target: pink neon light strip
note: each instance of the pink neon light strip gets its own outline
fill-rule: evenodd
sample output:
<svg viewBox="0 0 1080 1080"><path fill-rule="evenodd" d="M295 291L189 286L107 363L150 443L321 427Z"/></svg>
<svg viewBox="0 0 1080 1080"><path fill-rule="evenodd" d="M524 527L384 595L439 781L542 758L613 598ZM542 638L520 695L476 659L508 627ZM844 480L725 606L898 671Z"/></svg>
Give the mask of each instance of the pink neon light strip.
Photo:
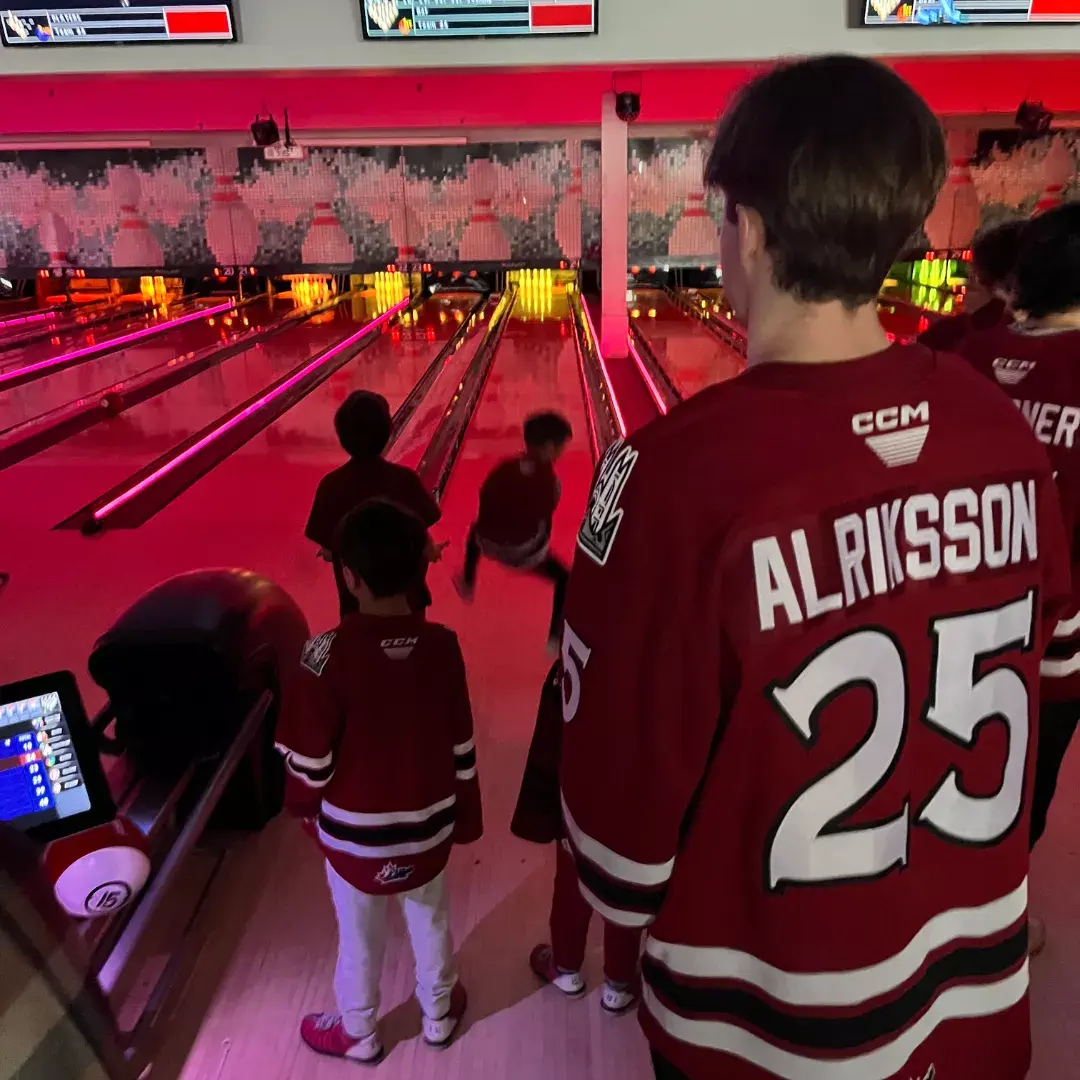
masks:
<svg viewBox="0 0 1080 1080"><path fill-rule="evenodd" d="M20 316L13 316L0 320L0 330L5 330L12 327L34 322L40 322L52 318L57 318L61 317L62 312L44 311L28 315Z"/></svg>
<svg viewBox="0 0 1080 1080"><path fill-rule="evenodd" d="M350 336L316 357L278 387L264 394L250 405L212 430L202 438L149 475L94 512L93 518L99 522L165 476L248 418L268 403L280 397L308 375L347 348L375 330L411 303L408 297Z"/></svg>
<svg viewBox="0 0 1080 1080"><path fill-rule="evenodd" d="M629 351L661 415L666 415L668 411L667 405L653 379L647 369L635 345L632 335L628 335L628 343Z"/></svg>
<svg viewBox="0 0 1080 1080"><path fill-rule="evenodd" d="M606 361L601 350L600 346L586 301L583 297L581 305L586 320L594 347L609 394L621 436L625 438L628 429L612 384Z"/></svg>
<svg viewBox="0 0 1080 1080"><path fill-rule="evenodd" d="M220 304L194 311L174 319L152 325L131 333L114 338L17 369L0 376L0 390L8 383L20 380L27 375L35 372L69 364L76 360L129 344L167 331L190 322L209 317L232 309L236 306L232 300Z"/></svg>

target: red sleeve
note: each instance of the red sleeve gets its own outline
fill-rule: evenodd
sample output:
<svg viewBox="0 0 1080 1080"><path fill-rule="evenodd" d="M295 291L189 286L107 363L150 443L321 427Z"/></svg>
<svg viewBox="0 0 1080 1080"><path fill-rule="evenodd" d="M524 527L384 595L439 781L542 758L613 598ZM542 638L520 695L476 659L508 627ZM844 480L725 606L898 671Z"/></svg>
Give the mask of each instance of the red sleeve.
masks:
<svg viewBox="0 0 1080 1080"><path fill-rule="evenodd" d="M329 505L326 477L318 486L305 530L305 536L310 540L321 547L329 550L333 547L334 533L338 521L333 518L332 509Z"/></svg>
<svg viewBox="0 0 1080 1080"><path fill-rule="evenodd" d="M628 443L615 443L602 461L581 529L570 584L562 642L562 706L564 722L561 774L564 827L575 854L584 897L610 922L632 927L643 927L655 919L675 865L683 822L709 760L720 717L721 617L715 547L702 541L692 499L683 498L673 478L680 472L665 458ZM668 430L664 420L648 429L653 438Z"/></svg>
<svg viewBox="0 0 1080 1080"><path fill-rule="evenodd" d="M320 809L323 789L329 784L334 772L336 751L344 720L344 711L333 689L331 652L336 630L314 637L306 644L299 664L286 680L275 740L276 746L285 759L286 775L285 804L291 814L306 819L316 816Z"/></svg>
<svg viewBox="0 0 1080 1080"><path fill-rule="evenodd" d="M944 351L951 352L957 349L965 337L972 329L970 318L964 315L941 318L928 328L918 339L919 343L937 351Z"/></svg>
<svg viewBox="0 0 1080 1080"><path fill-rule="evenodd" d="M471 706L464 661L456 636L451 636L450 663L452 684L450 700L452 709L451 718L456 785L456 818L454 842L458 844L470 844L480 839L483 834L483 818Z"/></svg>

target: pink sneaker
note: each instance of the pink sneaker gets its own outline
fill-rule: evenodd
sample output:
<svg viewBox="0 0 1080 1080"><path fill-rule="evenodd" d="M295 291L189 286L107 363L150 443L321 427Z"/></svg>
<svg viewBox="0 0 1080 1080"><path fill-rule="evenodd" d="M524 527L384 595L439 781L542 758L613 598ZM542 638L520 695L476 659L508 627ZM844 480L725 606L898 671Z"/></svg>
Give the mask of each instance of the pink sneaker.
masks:
<svg viewBox="0 0 1080 1080"><path fill-rule="evenodd" d="M317 1013L304 1016L300 1031L303 1041L316 1052L328 1056L348 1059L366 1065L374 1065L383 1059L384 1050L376 1033L360 1039L354 1038L346 1032L340 1015L327 1013Z"/></svg>
<svg viewBox="0 0 1080 1080"><path fill-rule="evenodd" d="M530 956L529 961L531 969L540 980L553 986L569 998L580 998L586 992L586 983L579 972L563 972L556 966L551 945L543 944L535 947Z"/></svg>
<svg viewBox="0 0 1080 1080"><path fill-rule="evenodd" d="M424 1015L422 1023L424 1041L434 1049L444 1049L450 1044L464 1014L467 1006L467 994L463 985L458 981L451 990L449 1010L442 1018L434 1019Z"/></svg>

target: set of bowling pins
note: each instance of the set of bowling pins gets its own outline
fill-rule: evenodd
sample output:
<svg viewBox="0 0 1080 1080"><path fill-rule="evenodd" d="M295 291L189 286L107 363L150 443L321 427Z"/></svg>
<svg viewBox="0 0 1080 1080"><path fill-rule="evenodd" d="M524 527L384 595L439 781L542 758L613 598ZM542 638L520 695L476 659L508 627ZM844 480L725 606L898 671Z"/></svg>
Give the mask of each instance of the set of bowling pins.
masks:
<svg viewBox="0 0 1080 1080"><path fill-rule="evenodd" d="M336 291L332 279L325 276L315 275L298 275L291 278L291 291L294 307L305 310L324 305L334 296Z"/></svg>
<svg viewBox="0 0 1080 1080"><path fill-rule="evenodd" d="M140 280L140 292L143 299L147 304L152 304L156 306L164 306L170 300L164 276L142 276Z"/></svg>
<svg viewBox="0 0 1080 1080"><path fill-rule="evenodd" d="M408 276L402 273L390 271L385 271L372 274L374 289L374 307L372 311L372 317L377 317L405 299L409 296L410 281ZM401 322L408 326L406 320L402 317Z"/></svg>
<svg viewBox="0 0 1080 1080"><path fill-rule="evenodd" d="M528 269L507 272L507 285L518 284L519 291L515 314L517 318L542 320L552 315L555 286L555 271L551 269Z"/></svg>

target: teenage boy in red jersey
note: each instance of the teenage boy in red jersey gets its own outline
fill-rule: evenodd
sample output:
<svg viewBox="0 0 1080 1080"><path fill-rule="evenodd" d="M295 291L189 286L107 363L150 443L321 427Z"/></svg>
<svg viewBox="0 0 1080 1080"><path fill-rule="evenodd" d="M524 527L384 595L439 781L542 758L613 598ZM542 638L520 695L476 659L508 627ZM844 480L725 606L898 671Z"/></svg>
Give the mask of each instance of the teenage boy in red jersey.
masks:
<svg viewBox="0 0 1080 1080"><path fill-rule="evenodd" d="M972 249L972 278L965 302L965 311L958 316L942 319L921 335L920 342L931 348L943 351L955 351L970 334L1009 325L1013 320L1011 302L1012 276L1014 272L1021 238L1026 222L1014 221L1000 224L983 232L975 239Z"/></svg>
<svg viewBox="0 0 1080 1080"><path fill-rule="evenodd" d="M556 845L556 866L549 925L552 943L536 945L528 959L533 973L569 998L582 998L587 988L581 972L585 957L588 931L593 911L580 892L572 849L563 828L558 774L564 724L560 704L561 667L557 661L545 680L522 783L510 828L513 834L532 843ZM610 1016L626 1014L636 1005L640 990L639 969L640 931L606 922L604 929L604 973L606 978L600 1005Z"/></svg>
<svg viewBox="0 0 1080 1080"><path fill-rule="evenodd" d="M416 962L416 995L422 1011L424 1041L444 1047L454 1035L467 1001L455 968L444 872L452 844L475 842L483 833L469 697L463 660L455 633L411 611L407 593L422 565L427 537L422 521L389 502L372 501L352 512L341 526L340 547L345 582L358 600L358 613L346 616L337 628L307 643L294 679L287 687L276 739L287 768L287 807L311 826L327 859L327 875L339 929L339 952L335 980L338 1014L309 1014L301 1024L302 1039L317 1052L372 1064L384 1055L377 1026L388 902L392 896L401 904Z"/></svg>
<svg viewBox="0 0 1080 1080"><path fill-rule="evenodd" d="M455 580L455 585L463 600L472 601L481 554L512 569L527 571L550 580L555 588L548 641L556 647L569 571L550 551L553 518L560 496L560 485L554 467L572 436L571 424L562 416L552 411L528 416L523 427L525 453L498 464L484 481L480 492L478 516L468 535L463 571Z"/></svg>
<svg viewBox="0 0 1080 1080"><path fill-rule="evenodd" d="M319 483L305 532L306 537L319 546L321 555L333 564L341 617L356 612L358 603L344 581L337 537L338 527L349 512L369 499L383 498L393 501L416 515L428 530L441 519L439 507L413 471L388 461L382 456L391 436L392 418L388 402L381 394L362 390L351 393L336 411L334 421L337 438L350 460L326 475ZM413 610L425 610L432 601L424 579L428 563L438 560L444 547L429 540L426 557L418 582L409 593Z"/></svg>
<svg viewBox="0 0 1080 1080"><path fill-rule="evenodd" d="M1026 226L1013 277L1017 307L1026 313L1024 322L969 336L960 347L963 355L1007 392L1047 451L1064 492L1067 511L1080 484L1080 204L1069 204L1040 216ZM1076 597L1056 629L1042 666L1043 682L1031 824L1031 844L1033 848L1045 831L1048 810L1055 792L1061 765L1080 718L1080 597ZM1040 920L1032 919L1032 950L1038 952L1045 940L1045 929ZM1073 551L1074 588L1080 560Z"/></svg>
<svg viewBox="0 0 1080 1080"><path fill-rule="evenodd" d="M1070 591L1067 543L1049 462L1016 409L961 358L918 346L890 346L877 317L876 297L892 263L933 205L944 175L943 134L926 104L891 70L861 58L824 57L777 68L749 84L721 121L705 179L727 199L720 244L727 295L748 331L748 369L736 379L707 389L607 453L598 474L571 578L562 643L564 736L561 776L565 823L585 895L609 922L648 928L643 960L643 1023L660 1077L700 1080L924 1080L1024 1080L1030 1062L1027 938L1029 792L1042 651Z"/></svg>

